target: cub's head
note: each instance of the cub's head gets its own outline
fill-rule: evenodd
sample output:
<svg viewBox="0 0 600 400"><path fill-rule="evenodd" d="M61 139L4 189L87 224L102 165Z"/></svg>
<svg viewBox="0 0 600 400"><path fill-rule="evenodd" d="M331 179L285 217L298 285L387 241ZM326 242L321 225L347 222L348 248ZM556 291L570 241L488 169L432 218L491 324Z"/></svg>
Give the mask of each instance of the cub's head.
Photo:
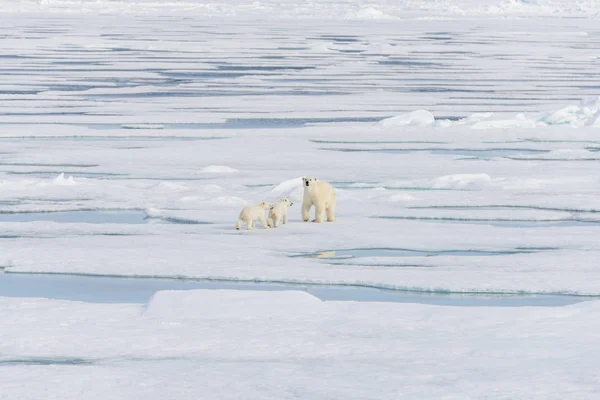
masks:
<svg viewBox="0 0 600 400"><path fill-rule="evenodd" d="M266 209L270 209L271 207L271 205L267 202L264 201L260 203L259 206L260 207L264 208L266 211Z"/></svg>
<svg viewBox="0 0 600 400"><path fill-rule="evenodd" d="M286 198L281 199L280 201L285 203L289 206L293 206L293 202L292 202L288 199Z"/></svg>
<svg viewBox="0 0 600 400"><path fill-rule="evenodd" d="M317 181L317 178L307 177L303 177L302 179L303 183L303 187L305 188L313 186Z"/></svg>

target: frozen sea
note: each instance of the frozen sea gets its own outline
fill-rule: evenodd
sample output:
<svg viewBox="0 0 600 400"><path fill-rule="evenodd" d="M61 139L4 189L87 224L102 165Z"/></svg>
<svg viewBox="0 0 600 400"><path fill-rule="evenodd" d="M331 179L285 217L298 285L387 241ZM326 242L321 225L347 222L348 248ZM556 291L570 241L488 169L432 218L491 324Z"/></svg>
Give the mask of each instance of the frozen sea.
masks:
<svg viewBox="0 0 600 400"><path fill-rule="evenodd" d="M600 1L530 0L335 1L291 2L273 1L5 1L0 1L0 367L0 399L167 399L594 399L600 391L598 316L600 312L600 177ZM338 202L336 223L302 223L300 217L303 176L314 176L335 186ZM276 229L234 230L241 207L291 198L290 223Z"/></svg>

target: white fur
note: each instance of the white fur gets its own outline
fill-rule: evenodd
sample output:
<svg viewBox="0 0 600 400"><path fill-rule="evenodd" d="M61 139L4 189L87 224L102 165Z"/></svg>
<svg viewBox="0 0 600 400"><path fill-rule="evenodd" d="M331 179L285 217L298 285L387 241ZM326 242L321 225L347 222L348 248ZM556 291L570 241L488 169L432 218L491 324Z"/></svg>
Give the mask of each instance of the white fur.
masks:
<svg viewBox="0 0 600 400"><path fill-rule="evenodd" d="M270 227L278 227L280 219L283 219L283 224L287 224L288 220L288 208L294 204L286 198L277 202L271 206L268 217L267 222Z"/></svg>
<svg viewBox="0 0 600 400"><path fill-rule="evenodd" d="M335 220L336 196L334 188L328 183L323 181L319 181L315 178L307 177L302 178L302 183L304 190L304 194L302 208L302 220L306 222L309 218L310 208L314 205L316 210L313 222L322 223L326 213L328 222L334 222Z"/></svg>
<svg viewBox="0 0 600 400"><path fill-rule="evenodd" d="M247 226L247 230L250 230L254 228L254 221L259 220L264 229L268 229L269 227L266 222L265 217L265 210L268 210L270 208L270 204L263 201L259 205L255 206L250 206L244 207L240 213L236 226L237 230L241 229L243 221Z"/></svg>

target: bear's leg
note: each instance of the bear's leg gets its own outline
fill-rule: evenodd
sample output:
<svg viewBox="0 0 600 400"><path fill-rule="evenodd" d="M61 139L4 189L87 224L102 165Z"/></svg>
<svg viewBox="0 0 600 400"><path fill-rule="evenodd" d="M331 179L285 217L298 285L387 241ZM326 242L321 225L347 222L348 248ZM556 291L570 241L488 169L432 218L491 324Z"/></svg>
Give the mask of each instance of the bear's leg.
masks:
<svg viewBox="0 0 600 400"><path fill-rule="evenodd" d="M287 224L288 222L288 216L287 212L288 211L284 212L283 217L283 224Z"/></svg>
<svg viewBox="0 0 600 400"><path fill-rule="evenodd" d="M269 225L267 224L265 219L263 214L263 216L259 216L261 217L259 218L260 222L264 229L269 229Z"/></svg>
<svg viewBox="0 0 600 400"><path fill-rule="evenodd" d="M329 204L328 208L326 209L327 215L327 221L330 222L334 222L335 220L335 212L336 206L335 199L333 202Z"/></svg>
<svg viewBox="0 0 600 400"><path fill-rule="evenodd" d="M274 214L273 218L274 224L275 227L279 227L280 216L278 214Z"/></svg>
<svg viewBox="0 0 600 400"><path fill-rule="evenodd" d="M312 222L322 223L324 220L325 212L325 208L323 204L320 203L316 205L316 211L315 220Z"/></svg>
<svg viewBox="0 0 600 400"><path fill-rule="evenodd" d="M309 221L310 215L309 217L309 212L312 205L309 203L303 203L302 208L302 220L305 222Z"/></svg>
<svg viewBox="0 0 600 400"><path fill-rule="evenodd" d="M242 221L243 223L242 219L238 219L237 223L236 224L236 230L240 230L242 226Z"/></svg>
<svg viewBox="0 0 600 400"><path fill-rule="evenodd" d="M247 222L247 230L250 230L254 229L254 220L249 220L245 221Z"/></svg>
<svg viewBox="0 0 600 400"><path fill-rule="evenodd" d="M267 219L267 224L269 227L273 227L275 224L274 218L273 214L269 214L269 215Z"/></svg>

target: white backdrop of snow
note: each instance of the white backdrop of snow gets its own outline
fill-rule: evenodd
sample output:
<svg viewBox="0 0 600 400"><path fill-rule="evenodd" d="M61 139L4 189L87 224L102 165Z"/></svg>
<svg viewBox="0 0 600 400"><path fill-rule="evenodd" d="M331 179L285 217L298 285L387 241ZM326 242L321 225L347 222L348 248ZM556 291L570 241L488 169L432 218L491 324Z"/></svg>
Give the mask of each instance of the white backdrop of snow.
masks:
<svg viewBox="0 0 600 400"><path fill-rule="evenodd" d="M143 210L154 219L174 219L208 224L99 224L44 222L0 222L0 264L6 271L177 277L354 285L438 292L600 294L597 266L600 261L600 183L597 173L600 102L597 98L597 1L493 1L309 2L23 1L2 1L3 58L1 84L0 213L93 210ZM9 371L0 376L0 398L169 398L198 398L198 390L215 398L239 398L242 388L249 397L364 398L438 398L446 396L481 398L592 398L599 388L595 378L597 301L555 309L471 309L382 304L323 303L303 293L159 293L148 307L85 304L37 299L0 299L0 362ZM332 181L338 195L338 223L321 225L300 223L299 208L292 208L290 225L266 231L236 232L233 227L241 206L265 200L302 199L301 175ZM429 252L429 256L345 258L343 263L294 255L354 248L397 248ZM54 365L68 359L92 363L84 366ZM589 17L513 19L521 15ZM500 254L455 253L451 251L492 251ZM237 76L222 76L215 64Z"/></svg>

